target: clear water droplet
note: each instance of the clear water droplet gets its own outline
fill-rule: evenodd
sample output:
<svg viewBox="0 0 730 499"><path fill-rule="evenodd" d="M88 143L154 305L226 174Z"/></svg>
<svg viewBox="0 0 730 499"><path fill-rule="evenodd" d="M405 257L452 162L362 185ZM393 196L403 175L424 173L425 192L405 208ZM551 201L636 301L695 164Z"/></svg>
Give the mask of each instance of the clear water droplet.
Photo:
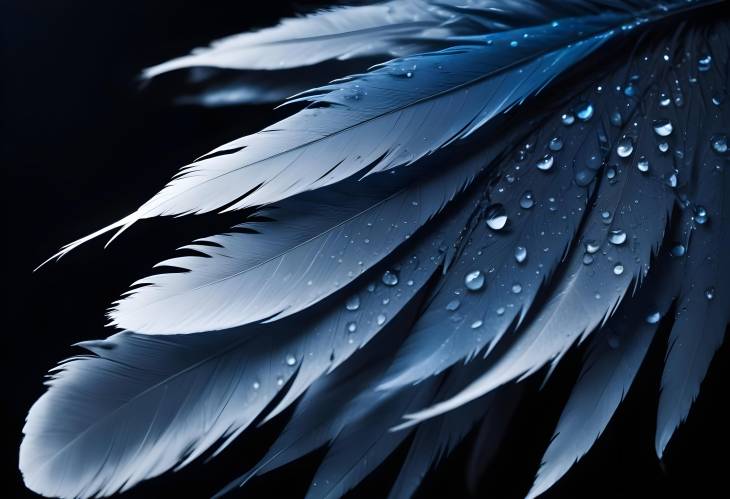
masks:
<svg viewBox="0 0 730 499"><path fill-rule="evenodd" d="M678 183L678 178L676 173L672 173L667 179L667 185L671 188L676 188Z"/></svg>
<svg viewBox="0 0 730 499"><path fill-rule="evenodd" d="M614 111L610 116L610 122L613 126L620 127L623 123L623 119L621 113L617 111Z"/></svg>
<svg viewBox="0 0 730 499"><path fill-rule="evenodd" d="M585 248L587 253L592 254L596 253L600 248L600 245L594 240L588 240L583 244L585 244Z"/></svg>
<svg viewBox="0 0 730 499"><path fill-rule="evenodd" d="M571 113L566 113L561 116L561 120L564 125L568 126L572 125L575 121L575 116Z"/></svg>
<svg viewBox="0 0 730 499"><path fill-rule="evenodd" d="M575 172L574 179L577 185L581 187L585 187L589 185L593 180L595 173L587 169L581 169Z"/></svg>
<svg viewBox="0 0 730 499"><path fill-rule="evenodd" d="M356 332L357 328L357 326L356 322L352 321L347 323L346 328L349 333L353 333Z"/></svg>
<svg viewBox="0 0 730 499"><path fill-rule="evenodd" d="M537 168L542 171L547 171L551 169L554 163L554 159L551 154L547 154L536 163Z"/></svg>
<svg viewBox="0 0 730 499"><path fill-rule="evenodd" d="M681 244L676 244L678 245L673 246L670 251L671 255L675 257L681 257L685 255L686 250L685 246Z"/></svg>
<svg viewBox="0 0 730 499"><path fill-rule="evenodd" d="M611 166L612 167L608 167L606 171L606 176L609 180L613 180L616 176L616 171L615 167Z"/></svg>
<svg viewBox="0 0 730 499"><path fill-rule="evenodd" d="M522 288L521 284L517 283L514 283L511 288L512 293L517 294L521 293L522 289Z"/></svg>
<svg viewBox="0 0 730 499"><path fill-rule="evenodd" d="M383 274L382 278L382 282L387 286L392 286L390 287L397 285L399 281L398 276L395 272L388 270Z"/></svg>
<svg viewBox="0 0 730 499"><path fill-rule="evenodd" d="M486 211L486 223L489 228L496 231L502 230L506 226L508 219L506 212L502 204L497 203L488 207Z"/></svg>
<svg viewBox="0 0 730 499"><path fill-rule="evenodd" d="M550 141L548 146L551 151L556 151L554 152L560 151L563 147L563 142L561 138L557 137L553 137Z"/></svg>
<svg viewBox="0 0 730 499"><path fill-rule="evenodd" d="M296 357L290 354L286 356L286 364L289 366L293 366L297 364L297 360Z"/></svg>
<svg viewBox="0 0 730 499"><path fill-rule="evenodd" d="M605 210L601 212L601 217L603 221L607 223L611 221L611 213L607 210Z"/></svg>
<svg viewBox="0 0 730 499"><path fill-rule="evenodd" d="M471 324L471 328L474 329L476 329L482 326L483 322L480 320L476 320Z"/></svg>
<svg viewBox="0 0 730 499"><path fill-rule="evenodd" d="M586 253L583 256L583 260L582 260L584 265L590 265L594 262L594 258L593 255Z"/></svg>
<svg viewBox="0 0 730 499"><path fill-rule="evenodd" d="M258 390L260 387L260 383L258 381L254 381L252 384L252 388L255 390Z"/></svg>
<svg viewBox="0 0 730 499"><path fill-rule="evenodd" d="M705 294L706 299L711 300L713 300L715 295L715 289L712 287L710 287L706 289L704 294Z"/></svg>
<svg viewBox="0 0 730 499"><path fill-rule="evenodd" d="M713 137L712 137L711 141L712 147L715 152L719 154L725 154L728 149L728 143L727 136L723 135L718 135Z"/></svg>
<svg viewBox="0 0 730 499"><path fill-rule="evenodd" d="M515 40L513 40L510 42L510 46L513 47L517 47L519 44L519 42Z"/></svg>
<svg viewBox="0 0 730 499"><path fill-rule="evenodd" d="M619 141L617 145L616 151L619 157L626 158L630 156L633 152L634 148L633 141L630 137L624 136Z"/></svg>
<svg viewBox="0 0 730 499"><path fill-rule="evenodd" d="M618 263L616 264L615 264L613 269L613 273L618 276L618 275L622 275L624 271L624 267L622 264Z"/></svg>
<svg viewBox="0 0 730 499"><path fill-rule="evenodd" d="M283 386L283 385L285 381L283 376L279 375L276 379L276 385L279 386Z"/></svg>
<svg viewBox="0 0 730 499"><path fill-rule="evenodd" d="M695 208L694 219L696 223L702 225L706 223L708 219L708 214L706 209L702 206L697 205Z"/></svg>
<svg viewBox="0 0 730 499"><path fill-rule="evenodd" d="M661 93L660 95L659 102L660 107L667 107L671 104L671 100L669 96L665 93Z"/></svg>
<svg viewBox="0 0 730 499"><path fill-rule="evenodd" d="M643 155L642 157L640 157L637 163L637 168L640 172L644 173L648 172L650 167L649 162Z"/></svg>
<svg viewBox="0 0 730 499"><path fill-rule="evenodd" d="M665 153L669 150L669 146L668 142L664 141L665 142L660 142L657 147L660 152Z"/></svg>
<svg viewBox="0 0 730 499"><path fill-rule="evenodd" d="M705 72L709 70L711 66L712 59L711 55L708 54L703 56L698 60L698 71L703 72Z"/></svg>
<svg viewBox="0 0 730 499"><path fill-rule="evenodd" d="M359 308L360 304L360 299L358 295L354 295L349 298L348 299L346 303L346 309L350 311L355 311Z"/></svg>
<svg viewBox="0 0 730 499"><path fill-rule="evenodd" d="M673 125L669 120L665 119L662 119L653 121L653 129L656 134L661 137L666 137L670 135L673 131Z"/></svg>
<svg viewBox="0 0 730 499"><path fill-rule="evenodd" d="M471 291L478 291L484 286L485 282L485 277L483 273L479 270L475 270L467 274L464 281L466 288Z"/></svg>
<svg viewBox="0 0 730 499"><path fill-rule="evenodd" d="M586 164L587 168L595 171L599 169L603 163L601 156L597 154L592 154L586 159Z"/></svg>
<svg viewBox="0 0 730 499"><path fill-rule="evenodd" d="M620 229L616 229L609 232L609 243L616 245L621 245L625 243L627 238L626 232Z"/></svg>
<svg viewBox="0 0 730 499"><path fill-rule="evenodd" d="M527 250L525 247L521 246L517 246L514 253L515 259L518 263L522 263L526 260L527 256Z"/></svg>
<svg viewBox="0 0 730 499"><path fill-rule="evenodd" d="M636 95L636 89L634 85L630 83L624 88L624 94L629 97L632 97Z"/></svg>
<svg viewBox="0 0 730 499"><path fill-rule="evenodd" d="M502 316L505 312L505 308L503 307L499 307L496 309L496 313L498 316Z"/></svg>
<svg viewBox="0 0 730 499"><path fill-rule="evenodd" d="M590 102L583 102L577 107L576 111L576 115L578 119L585 122L591 119L594 113L594 108Z"/></svg>
<svg viewBox="0 0 730 499"><path fill-rule="evenodd" d="M376 322L378 326L382 326L386 321L386 318L384 314L378 314L378 316L376 318Z"/></svg>
<svg viewBox="0 0 730 499"><path fill-rule="evenodd" d="M530 191L525 191L521 197L520 200L520 204L521 208L526 209L531 209L534 205L534 197L532 192Z"/></svg>
<svg viewBox="0 0 730 499"><path fill-rule="evenodd" d="M446 310L451 311L457 311L461 304L459 300L458 299L454 299L449 302L446 306Z"/></svg>
<svg viewBox="0 0 730 499"><path fill-rule="evenodd" d="M645 321L650 324L654 324L658 323L661 318L661 315L659 311L655 311L646 316Z"/></svg>

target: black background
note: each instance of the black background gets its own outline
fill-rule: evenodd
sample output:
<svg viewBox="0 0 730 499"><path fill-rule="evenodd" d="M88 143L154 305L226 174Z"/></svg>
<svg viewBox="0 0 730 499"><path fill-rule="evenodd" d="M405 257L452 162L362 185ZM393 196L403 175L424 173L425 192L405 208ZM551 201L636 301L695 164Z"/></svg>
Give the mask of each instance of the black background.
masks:
<svg viewBox="0 0 730 499"><path fill-rule="evenodd" d="M303 8L285 2L215 1L110 1L2 1L2 67L0 71L4 218L3 270L4 298L2 363L5 368L2 402L7 434L4 497L34 497L23 486L16 462L24 415L43 390L43 374L58 361L77 352L69 344L112 334L105 326L104 309L133 281L191 237L223 228L228 220L177 224L167 221L145 221L103 251L103 241L96 241L33 274L32 269L64 244L125 215L157 191L180 166L219 144L258 129L284 115L268 106L205 110L172 106L163 88L140 89L136 77L142 68L184 53L215 38L274 22ZM677 433L662 464L653 454L653 434L658 382L665 338L660 336L632 391L604 436L586 458L545 497L714 497L725 481L727 470L728 417L722 402L727 399L728 345L721 348L688 422ZM527 491L575 368L568 363L548 389L523 406L503 449L503 458L480 485L476 495L500 498L521 497ZM136 487L125 497L207 497L257 460L285 421L281 419L243 438L212 463L200 463ZM322 453L254 481L238 495L242 497L301 497ZM421 489L423 497L465 497L464 464L468 451L458 450ZM358 497L377 497L383 495L396 474L400 451L352 494Z"/></svg>

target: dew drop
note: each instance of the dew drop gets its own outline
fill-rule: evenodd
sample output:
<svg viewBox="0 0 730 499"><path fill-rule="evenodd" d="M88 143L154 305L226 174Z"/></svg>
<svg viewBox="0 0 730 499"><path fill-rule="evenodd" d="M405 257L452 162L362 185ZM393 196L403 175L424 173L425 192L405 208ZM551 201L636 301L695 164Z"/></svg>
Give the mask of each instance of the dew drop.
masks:
<svg viewBox="0 0 730 499"><path fill-rule="evenodd" d="M382 282L387 286L392 286L390 287L397 285L399 281L397 274L392 271L388 270L383 274L382 278Z"/></svg>
<svg viewBox="0 0 730 499"><path fill-rule="evenodd" d="M534 205L534 200L533 193L530 191L525 191L521 197L520 200L520 204L521 208L526 209L531 209Z"/></svg>
<svg viewBox="0 0 730 499"><path fill-rule="evenodd" d="M629 83L624 89L624 94L629 97L632 97L636 95L636 88L632 85L634 84Z"/></svg>
<svg viewBox="0 0 730 499"><path fill-rule="evenodd" d="M547 154L536 163L537 168L542 171L547 171L551 169L554 163L554 159L551 154Z"/></svg>
<svg viewBox="0 0 730 499"><path fill-rule="evenodd" d="M553 137L549 142L548 148L552 151L560 151L563 147L563 142L561 138L557 137Z"/></svg>
<svg viewBox="0 0 730 499"><path fill-rule="evenodd" d="M522 286L518 283L514 283L511 288L512 293L517 294L521 293L522 289Z"/></svg>
<svg viewBox="0 0 730 499"><path fill-rule="evenodd" d="M706 209L702 206L697 205L695 209L694 219L697 224L703 225L707 222L708 218L708 214Z"/></svg>
<svg viewBox="0 0 730 499"><path fill-rule="evenodd" d="M260 383L258 381L254 381L252 384L252 388L255 390L258 390L260 387Z"/></svg>
<svg viewBox="0 0 730 499"><path fill-rule="evenodd" d="M347 323L346 328L349 333L353 333L356 332L357 328L357 324L353 321Z"/></svg>
<svg viewBox="0 0 730 499"><path fill-rule="evenodd" d="M475 270L467 274L464 281L466 288L471 291L477 291L481 289L484 285L485 281L485 277L483 273L479 270Z"/></svg>
<svg viewBox="0 0 730 499"><path fill-rule="evenodd" d="M519 45L518 41L514 40L513 39L510 43L510 47L517 47Z"/></svg>
<svg viewBox="0 0 730 499"><path fill-rule="evenodd" d="M623 119L621 113L617 111L614 111L610 116L610 122L613 126L620 127L623 123Z"/></svg>
<svg viewBox="0 0 730 499"><path fill-rule="evenodd" d="M711 66L712 58L710 55L705 55L699 59L698 62L698 71L703 72L705 72L709 70Z"/></svg>
<svg viewBox="0 0 730 499"><path fill-rule="evenodd" d="M608 167L606 171L606 176L609 180L613 180L616 176L616 169L613 167Z"/></svg>
<svg viewBox="0 0 730 499"><path fill-rule="evenodd" d="M660 142L657 147L660 152L665 153L669 150L669 146L668 142L664 141L665 142Z"/></svg>
<svg viewBox="0 0 730 499"><path fill-rule="evenodd" d="M669 120L665 119L655 120L653 123L653 129L656 134L661 137L667 137L673 132L673 128L672 124Z"/></svg>
<svg viewBox="0 0 730 499"><path fill-rule="evenodd" d="M621 245L625 243L627 238L627 235L625 231L617 229L610 231L609 236L609 242L614 245Z"/></svg>
<svg viewBox="0 0 730 499"><path fill-rule="evenodd" d="M667 185L672 188L676 188L678 183L677 173L672 173L667 179Z"/></svg>
<svg viewBox="0 0 730 499"><path fill-rule="evenodd" d="M584 265L590 265L594 262L594 258L593 255L587 253L583 255L583 260L582 260Z"/></svg>
<svg viewBox="0 0 730 499"><path fill-rule="evenodd" d="M715 295L715 289L712 287L710 287L706 289L704 294L705 294L706 299L711 300L713 300Z"/></svg>
<svg viewBox="0 0 730 499"><path fill-rule="evenodd" d="M346 305L346 309L350 311L354 311L358 309L360 305L360 299L358 295L353 295L347 300Z"/></svg>
<svg viewBox="0 0 730 499"><path fill-rule="evenodd" d="M649 166L650 168L649 161L643 156L641 157L640 157L637 163L637 168L640 172L645 173L649 171Z"/></svg>
<svg viewBox="0 0 730 499"><path fill-rule="evenodd" d="M716 135L711 140L712 147L715 152L719 154L724 154L727 152L728 148L727 140L727 136L723 135Z"/></svg>
<svg viewBox="0 0 730 499"><path fill-rule="evenodd" d="M283 386L284 382L284 380L283 376L279 375L281 376L277 376L276 381L276 385L279 386Z"/></svg>
<svg viewBox="0 0 730 499"><path fill-rule="evenodd" d="M502 204L497 203L492 205L487 208L486 213L486 223L489 228L496 231L502 230L506 226L508 219L506 212Z"/></svg>
<svg viewBox="0 0 730 499"><path fill-rule="evenodd" d="M386 319L386 318L384 314L379 314L376 318L376 322L378 326L382 326L385 323Z"/></svg>
<svg viewBox="0 0 730 499"><path fill-rule="evenodd" d="M660 93L659 103L660 107L667 107L671 104L671 100L669 96L667 94L663 93L661 95Z"/></svg>
<svg viewBox="0 0 730 499"><path fill-rule="evenodd" d="M587 253L592 254L596 253L600 248L600 245L594 240L588 240L583 244L585 244L585 248Z"/></svg>
<svg viewBox="0 0 730 499"><path fill-rule="evenodd" d="M483 322L480 320L476 320L471 324L471 328L474 329L476 329L482 326Z"/></svg>
<svg viewBox="0 0 730 499"><path fill-rule="evenodd" d="M289 366L293 366L297 364L297 358L290 354L286 356L286 364Z"/></svg>
<svg viewBox="0 0 730 499"><path fill-rule="evenodd" d="M576 110L576 115L578 119L585 122L591 119L594 113L594 108L590 102L582 102Z"/></svg>
<svg viewBox="0 0 730 499"><path fill-rule="evenodd" d="M595 174L589 170L585 169L581 169L575 172L574 179L577 185L581 187L585 187L589 185L592 181Z"/></svg>
<svg viewBox="0 0 730 499"><path fill-rule="evenodd" d="M659 311L656 311L646 316L645 321L649 324L654 324L658 323L661 318L661 315Z"/></svg>
<svg viewBox="0 0 730 499"><path fill-rule="evenodd" d="M459 300L455 299L451 301L446 305L446 310L451 311L457 311L461 304Z"/></svg>
<svg viewBox="0 0 730 499"><path fill-rule="evenodd" d="M616 151L619 157L623 158L627 158L632 154L634 149L632 140L630 137L624 136L618 142Z"/></svg>
<svg viewBox="0 0 730 499"><path fill-rule="evenodd" d="M568 126L572 125L575 121L575 116L571 113L566 113L561 116L561 120L564 125Z"/></svg>
<svg viewBox="0 0 730 499"><path fill-rule="evenodd" d="M515 249L514 256L517 263L522 263L526 260L527 256L527 250L525 247L521 246L517 246Z"/></svg>
<svg viewBox="0 0 730 499"><path fill-rule="evenodd" d="M685 255L686 250L685 246L681 244L676 244L678 245L673 246L670 251L671 255L675 257L681 257Z"/></svg>
<svg viewBox="0 0 730 499"><path fill-rule="evenodd" d="M499 307L496 309L496 313L498 316L502 316L505 312L505 308L503 307Z"/></svg>
<svg viewBox="0 0 730 499"><path fill-rule="evenodd" d="M623 274L624 270L624 266L622 264L618 263L614 265L613 272L613 273L618 276Z"/></svg>

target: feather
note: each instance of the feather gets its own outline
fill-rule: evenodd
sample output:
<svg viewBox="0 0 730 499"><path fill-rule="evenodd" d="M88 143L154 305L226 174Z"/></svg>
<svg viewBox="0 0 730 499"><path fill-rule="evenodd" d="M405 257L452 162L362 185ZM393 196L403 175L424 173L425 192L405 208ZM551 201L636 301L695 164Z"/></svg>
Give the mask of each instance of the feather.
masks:
<svg viewBox="0 0 730 499"><path fill-rule="evenodd" d="M279 207L265 212L278 221L249 223L236 226L256 233L230 233L203 239L184 248L200 252L205 256L183 256L162 262L158 266L183 268L189 272L160 274L135 282L135 288L116 303L110 313L113 325L143 333L175 334L217 330L260 321L270 321L291 315L316 303L352 282L387 256L442 210L444 206L468 184L491 159L487 149L477 153L439 175L421 175L420 182L413 182L413 176L396 179L389 175L372 177L365 181L339 185L329 191L314 193L283 202Z"/></svg>
<svg viewBox="0 0 730 499"><path fill-rule="evenodd" d="M92 238L114 229L120 232L138 220L155 216L204 213L222 209L227 211L276 202L299 193L320 188L356 175L367 175L411 164L444 146L468 135L540 90L563 72L592 52L617 33L614 29L628 20L626 15L608 13L469 39L471 44L391 61L368 73L347 78L307 93L290 102L308 101L310 106L260 132L230 142L183 168L170 183L135 212L103 229L67 245L51 259L60 257Z"/></svg>

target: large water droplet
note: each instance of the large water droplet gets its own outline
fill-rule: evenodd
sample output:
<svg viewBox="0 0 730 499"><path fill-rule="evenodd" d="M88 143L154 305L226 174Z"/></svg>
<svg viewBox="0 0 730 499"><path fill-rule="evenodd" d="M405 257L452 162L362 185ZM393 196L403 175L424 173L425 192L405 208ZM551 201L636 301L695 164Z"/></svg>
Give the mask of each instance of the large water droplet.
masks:
<svg viewBox="0 0 730 499"><path fill-rule="evenodd" d="M649 171L649 166L650 168L649 161L643 156L641 156L638 161L637 164L637 168L640 172L645 173Z"/></svg>
<svg viewBox="0 0 730 499"><path fill-rule="evenodd" d="M525 247L521 246L517 246L514 253L515 259L518 263L522 263L526 260L527 256L527 250Z"/></svg>
<svg viewBox="0 0 730 499"><path fill-rule="evenodd" d="M506 212L502 204L497 203L488 207L486 211L486 223L489 228L493 230L498 231L504 228L507 223L508 219Z"/></svg>
<svg viewBox="0 0 730 499"><path fill-rule="evenodd" d="M290 354L286 356L286 364L289 366L293 366L297 364L297 360L295 356Z"/></svg>
<svg viewBox="0 0 730 499"><path fill-rule="evenodd" d="M630 137L624 136L618 142L616 151L619 157L626 158L630 156L633 152L634 148L633 141Z"/></svg>
<svg viewBox="0 0 730 499"><path fill-rule="evenodd" d="M624 271L624 266L620 263L616 263L618 264L615 264L613 269L613 273L618 276L618 275L622 275Z"/></svg>
<svg viewBox="0 0 730 499"><path fill-rule="evenodd" d="M449 302L446 306L446 310L451 311L455 311L459 308L461 304L459 300L458 299L454 299Z"/></svg>
<svg viewBox="0 0 730 499"><path fill-rule="evenodd" d="M467 274L464 281L466 288L472 291L477 291L481 289L484 285L485 281L485 277L483 273L479 270L475 270Z"/></svg>
<svg viewBox="0 0 730 499"><path fill-rule="evenodd" d="M661 318L661 315L659 311L655 311L646 316L645 321L650 324L654 324L658 323Z"/></svg>
<svg viewBox="0 0 730 499"><path fill-rule="evenodd" d="M383 274L382 279L382 281L385 285L390 286L394 286L398 284L399 280L397 274L392 271L388 270Z"/></svg>
<svg viewBox="0 0 730 499"><path fill-rule="evenodd" d="M582 121L587 121L591 119L594 113L594 108L590 102L582 102L576 109L576 116Z"/></svg>
<svg viewBox="0 0 730 499"><path fill-rule="evenodd" d="M534 205L534 200L533 193L530 191L525 191L521 197L520 200L520 204L521 208L526 209L531 209Z"/></svg>
<svg viewBox="0 0 730 499"><path fill-rule="evenodd" d="M568 126L572 125L575 121L575 116L571 113L566 113L561 116L561 120L564 125Z"/></svg>
<svg viewBox="0 0 730 499"><path fill-rule="evenodd" d="M561 138L557 137L554 137L550 140L549 145L549 149L552 151L560 151L563 147L563 142Z"/></svg>
<svg viewBox="0 0 730 499"><path fill-rule="evenodd" d="M727 140L727 136L723 135L719 135L712 137L711 141L712 147L715 152L719 154L723 154L727 152L728 148Z"/></svg>
<svg viewBox="0 0 730 499"><path fill-rule="evenodd" d="M653 121L653 128L657 136L664 137L668 136L672 133L673 129L672 123L666 119L662 119Z"/></svg>
<svg viewBox="0 0 730 499"><path fill-rule="evenodd" d="M353 295L347 300L346 305L346 309L350 311L354 311L358 309L360 305L360 299L358 295Z"/></svg>
<svg viewBox="0 0 730 499"><path fill-rule="evenodd" d="M697 205L695 209L694 219L696 223L702 225L706 223L708 219L708 214L706 209L702 206Z"/></svg>
<svg viewBox="0 0 730 499"><path fill-rule="evenodd" d="M610 231L609 236L609 242L614 245L621 245L625 243L627 238L627 235L625 231L617 229Z"/></svg>
<svg viewBox="0 0 730 499"><path fill-rule="evenodd" d="M551 169L555 160L551 154L547 154L536 163L537 168L542 171L547 171Z"/></svg>

